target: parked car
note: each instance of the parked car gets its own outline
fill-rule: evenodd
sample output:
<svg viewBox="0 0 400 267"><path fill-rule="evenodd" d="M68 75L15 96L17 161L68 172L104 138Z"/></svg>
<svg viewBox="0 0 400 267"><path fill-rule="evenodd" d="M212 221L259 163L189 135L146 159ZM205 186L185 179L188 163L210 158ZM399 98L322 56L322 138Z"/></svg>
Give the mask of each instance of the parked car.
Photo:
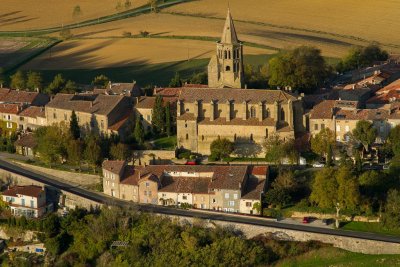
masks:
<svg viewBox="0 0 400 267"><path fill-rule="evenodd" d="M310 222L310 218L308 217L304 217L302 222L305 224L311 223Z"/></svg>
<svg viewBox="0 0 400 267"><path fill-rule="evenodd" d="M321 168L325 166L325 164L321 162L314 162L312 165L313 168Z"/></svg>
<svg viewBox="0 0 400 267"><path fill-rule="evenodd" d="M323 219L322 222L324 225L330 225L332 223L332 219Z"/></svg>
<svg viewBox="0 0 400 267"><path fill-rule="evenodd" d="M367 162L367 164L366 162L363 166L363 170L382 170L383 168L383 166L378 164L375 164Z"/></svg>
<svg viewBox="0 0 400 267"><path fill-rule="evenodd" d="M384 166L383 164L383 170L388 170L390 168L389 164L385 164Z"/></svg>

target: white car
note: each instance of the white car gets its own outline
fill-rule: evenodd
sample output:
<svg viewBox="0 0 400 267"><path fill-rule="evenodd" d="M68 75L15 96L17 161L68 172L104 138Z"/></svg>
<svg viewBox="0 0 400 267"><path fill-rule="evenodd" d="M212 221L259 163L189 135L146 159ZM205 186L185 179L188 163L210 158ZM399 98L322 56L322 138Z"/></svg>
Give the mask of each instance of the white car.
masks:
<svg viewBox="0 0 400 267"><path fill-rule="evenodd" d="M312 167L317 168L321 168L325 166L325 164L320 162L316 162L312 164Z"/></svg>

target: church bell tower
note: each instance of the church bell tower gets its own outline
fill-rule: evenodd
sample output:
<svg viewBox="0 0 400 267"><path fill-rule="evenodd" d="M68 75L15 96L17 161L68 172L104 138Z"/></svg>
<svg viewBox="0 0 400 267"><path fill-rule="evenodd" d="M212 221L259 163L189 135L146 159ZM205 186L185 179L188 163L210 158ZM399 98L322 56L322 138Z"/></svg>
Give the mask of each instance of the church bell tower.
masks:
<svg viewBox="0 0 400 267"><path fill-rule="evenodd" d="M208 65L208 84L210 88L244 88L243 59L243 44L238 40L232 17L229 8L225 23L221 40L217 44L217 52L216 56L213 56Z"/></svg>

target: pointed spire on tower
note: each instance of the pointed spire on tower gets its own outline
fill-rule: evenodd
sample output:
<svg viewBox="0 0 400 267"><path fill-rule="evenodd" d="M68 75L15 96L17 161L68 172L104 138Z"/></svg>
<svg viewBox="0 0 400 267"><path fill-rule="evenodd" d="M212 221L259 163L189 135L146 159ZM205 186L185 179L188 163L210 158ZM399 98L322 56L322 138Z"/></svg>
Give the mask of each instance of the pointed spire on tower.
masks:
<svg viewBox="0 0 400 267"><path fill-rule="evenodd" d="M221 40L221 44L222 43L232 44L239 43L239 41L237 37L236 32L231 14L230 9L228 6L228 12L224 27L222 36Z"/></svg>

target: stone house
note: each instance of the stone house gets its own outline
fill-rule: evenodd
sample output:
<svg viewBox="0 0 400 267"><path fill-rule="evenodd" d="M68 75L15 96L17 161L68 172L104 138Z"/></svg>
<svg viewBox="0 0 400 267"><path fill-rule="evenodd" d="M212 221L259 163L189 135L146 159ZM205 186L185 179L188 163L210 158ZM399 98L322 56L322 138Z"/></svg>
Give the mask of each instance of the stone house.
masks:
<svg viewBox="0 0 400 267"><path fill-rule="evenodd" d="M46 200L46 194L43 188L39 186L32 185L24 186L18 186L18 185L9 188L2 193L2 199L9 205L11 210L11 214L15 216L24 216L28 218L37 218L41 217L48 211L52 210L51 206L48 206Z"/></svg>
<svg viewBox="0 0 400 267"><path fill-rule="evenodd" d="M236 144L237 154L242 154L241 151L252 151L250 156L243 153L242 157L259 155L263 155L262 144L271 134L277 134L282 138L295 138L297 133L304 132L303 119L303 110L301 98L284 91L274 90L231 89L205 88L182 88L177 105L177 136L178 146L202 154L210 154L210 146L213 141L219 138L227 138Z"/></svg>
<svg viewBox="0 0 400 267"><path fill-rule="evenodd" d="M135 202L154 204L169 206L179 206L183 204L187 204L195 208L202 209L210 209L228 212L239 212L250 213L250 209L241 209L241 199L242 195L247 195L251 202L261 201L261 193L264 191L265 181L268 174L268 167L236 166L229 166L199 165L195 166L181 165L163 165L133 166L129 165L124 161L109 161L107 160L103 162L103 186L105 194L118 198ZM259 179L255 187L254 179Z"/></svg>
<svg viewBox="0 0 400 267"><path fill-rule="evenodd" d="M20 135L16 141L14 143L16 149L16 153L24 156L28 156L32 157L35 156L35 152L34 150L37 144L37 142L33 133L25 133L27 134Z"/></svg>
<svg viewBox="0 0 400 267"><path fill-rule="evenodd" d="M34 130L40 127L46 126L48 124L47 123L45 115L45 107L31 106L23 110L18 114L19 118L18 125L19 123L19 129L23 131L27 131Z"/></svg>
<svg viewBox="0 0 400 267"><path fill-rule="evenodd" d="M63 122L69 122L72 112L75 111L78 119L78 123L83 133L88 132L92 132L105 135L116 134L120 134L123 140L126 132L132 124L132 115L133 109L131 100L129 97L117 95L87 94L58 94L45 106L45 113L48 125Z"/></svg>
<svg viewBox="0 0 400 267"><path fill-rule="evenodd" d="M141 94L141 89L134 80L132 83L113 83L110 81L106 88L94 88L93 91L94 94L115 95L120 95L130 97L139 97Z"/></svg>
<svg viewBox="0 0 400 267"><path fill-rule="evenodd" d="M389 111L384 109L359 109L357 102L352 101L330 100L325 100L314 107L309 116L309 126L311 135L317 135L322 129L327 128L331 130L335 135L336 141L340 143L344 143L351 140L351 133L356 127L358 121L365 120L371 122L376 129L378 136L376 141L380 143L387 139L390 129L390 124L388 121L389 115Z"/></svg>
<svg viewBox="0 0 400 267"><path fill-rule="evenodd" d="M7 88L0 88L0 103L7 103L18 104L24 107L24 108L28 106L42 106L46 105L49 101L49 96L45 94L37 92L26 91L18 90L14 90Z"/></svg>
<svg viewBox="0 0 400 267"><path fill-rule="evenodd" d="M246 190L244 191L240 201L240 213L260 215L260 213L254 208L256 203L262 208L261 204L261 200L266 190L267 181L269 174L269 170L267 166L254 166L252 169L251 174L247 182Z"/></svg>

